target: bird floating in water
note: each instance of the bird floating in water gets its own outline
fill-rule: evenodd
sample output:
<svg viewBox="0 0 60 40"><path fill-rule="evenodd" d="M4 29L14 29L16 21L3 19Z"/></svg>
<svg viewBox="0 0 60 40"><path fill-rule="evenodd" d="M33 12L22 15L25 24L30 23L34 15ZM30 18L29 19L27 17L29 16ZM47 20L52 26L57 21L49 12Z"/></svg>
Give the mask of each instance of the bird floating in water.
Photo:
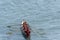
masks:
<svg viewBox="0 0 60 40"><path fill-rule="evenodd" d="M21 26L23 26L19 29L21 29L21 32L23 36L26 40L30 40L30 35L31 31L29 26L27 22L24 20L23 19Z"/></svg>

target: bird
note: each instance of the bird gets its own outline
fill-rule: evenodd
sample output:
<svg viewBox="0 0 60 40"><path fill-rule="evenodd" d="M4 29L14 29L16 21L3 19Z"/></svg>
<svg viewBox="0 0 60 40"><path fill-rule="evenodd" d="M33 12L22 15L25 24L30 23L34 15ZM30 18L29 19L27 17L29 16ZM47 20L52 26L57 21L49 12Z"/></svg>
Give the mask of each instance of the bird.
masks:
<svg viewBox="0 0 60 40"><path fill-rule="evenodd" d="M23 36L26 40L30 40L31 38L30 33L31 35L31 28L30 28L28 23L26 22L28 21L23 20L21 24L21 28L20 29Z"/></svg>

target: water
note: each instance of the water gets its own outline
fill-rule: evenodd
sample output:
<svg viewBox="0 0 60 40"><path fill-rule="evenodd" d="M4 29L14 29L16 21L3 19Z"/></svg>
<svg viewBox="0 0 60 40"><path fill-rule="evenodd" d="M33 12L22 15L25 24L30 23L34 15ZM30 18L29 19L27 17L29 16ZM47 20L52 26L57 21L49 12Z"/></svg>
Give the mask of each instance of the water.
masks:
<svg viewBox="0 0 60 40"><path fill-rule="evenodd" d="M38 29L41 34L36 33L32 32L31 35L31 40L60 40L60 13L59 15L60 11L60 0L0 0L0 40L25 40L22 36L20 30L20 26L12 26L12 28L8 28L7 25L16 25L20 24L23 19L24 19L30 24L31 28L35 29L36 27L37 31Z"/></svg>

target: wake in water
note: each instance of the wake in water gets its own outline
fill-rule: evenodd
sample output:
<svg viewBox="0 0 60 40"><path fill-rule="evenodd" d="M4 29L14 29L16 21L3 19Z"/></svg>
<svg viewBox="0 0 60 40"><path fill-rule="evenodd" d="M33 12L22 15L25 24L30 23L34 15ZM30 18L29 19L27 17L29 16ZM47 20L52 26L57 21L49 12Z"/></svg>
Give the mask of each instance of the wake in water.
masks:
<svg viewBox="0 0 60 40"><path fill-rule="evenodd" d="M25 24L26 21L25 22L23 21L22 24L19 24L20 27L20 30L16 28L16 29L14 29L15 27L12 27L12 26L16 26L16 25L10 25L10 26L7 26L9 28L10 31L13 31L13 32L8 32L7 34L10 34L10 35L13 34L14 31L16 32L18 31L18 32L21 32L24 38L25 38L26 40L31 40L31 37L32 35L30 34L29 29L32 33L36 34L39 38L46 34L45 32L42 31L43 29L40 29L40 30L37 29L29 26L29 24ZM13 28L11 29L11 28ZM18 30L19 30L19 31ZM21 31L20 31L21 30Z"/></svg>

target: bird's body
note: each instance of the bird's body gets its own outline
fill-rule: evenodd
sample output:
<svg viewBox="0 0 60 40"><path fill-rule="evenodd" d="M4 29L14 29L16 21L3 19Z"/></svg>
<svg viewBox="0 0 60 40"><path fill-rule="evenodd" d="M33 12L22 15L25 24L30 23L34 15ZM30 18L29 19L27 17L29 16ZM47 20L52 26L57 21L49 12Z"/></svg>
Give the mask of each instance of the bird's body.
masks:
<svg viewBox="0 0 60 40"><path fill-rule="evenodd" d="M26 40L30 40L30 34L31 32L29 26L26 21L22 21L22 25L21 30L23 36Z"/></svg>

